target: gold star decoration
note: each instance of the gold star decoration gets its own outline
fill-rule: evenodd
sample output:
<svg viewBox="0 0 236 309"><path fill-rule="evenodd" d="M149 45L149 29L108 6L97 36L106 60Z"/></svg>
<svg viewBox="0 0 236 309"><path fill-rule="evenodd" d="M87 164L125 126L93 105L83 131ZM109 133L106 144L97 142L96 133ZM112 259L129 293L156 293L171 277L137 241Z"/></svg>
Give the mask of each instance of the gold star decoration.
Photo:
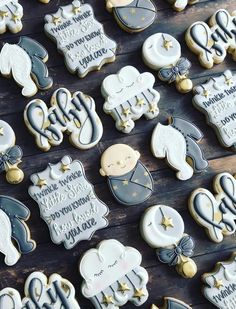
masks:
<svg viewBox="0 0 236 309"><path fill-rule="evenodd" d="M137 289L136 287L135 292L133 296L134 298L138 298L140 301L142 297L147 295L145 293L143 290L144 289Z"/></svg>
<svg viewBox="0 0 236 309"><path fill-rule="evenodd" d="M233 80L230 78L225 80L225 84L228 84L226 85L231 86L233 84Z"/></svg>
<svg viewBox="0 0 236 309"><path fill-rule="evenodd" d="M141 108L145 103L144 99L137 99L137 101L136 105L140 106Z"/></svg>
<svg viewBox="0 0 236 309"><path fill-rule="evenodd" d="M134 15L136 14L136 9L134 8L133 7L130 11L131 14Z"/></svg>
<svg viewBox="0 0 236 309"><path fill-rule="evenodd" d="M207 98L209 97L210 93L210 91L209 91L205 89L204 88L203 95L204 96Z"/></svg>
<svg viewBox="0 0 236 309"><path fill-rule="evenodd" d="M8 12L6 11L0 11L0 17L4 18L9 16Z"/></svg>
<svg viewBox="0 0 236 309"><path fill-rule="evenodd" d="M131 114L130 108L126 108L123 110L123 114L126 118L129 114Z"/></svg>
<svg viewBox="0 0 236 309"><path fill-rule="evenodd" d="M150 106L149 111L150 113L155 114L157 111L157 107L153 102Z"/></svg>
<svg viewBox="0 0 236 309"><path fill-rule="evenodd" d="M215 280L214 288L215 286L218 290L219 289L224 286L223 283L223 281L221 280Z"/></svg>
<svg viewBox="0 0 236 309"><path fill-rule="evenodd" d="M121 123L121 127L125 129L129 127L130 127L130 125L128 121L122 121Z"/></svg>
<svg viewBox="0 0 236 309"><path fill-rule="evenodd" d="M168 40L164 39L163 46L167 51L171 48L173 48L173 42L170 40Z"/></svg>
<svg viewBox="0 0 236 309"><path fill-rule="evenodd" d="M4 135L4 131L3 127L0 127L0 136L3 136Z"/></svg>
<svg viewBox="0 0 236 309"><path fill-rule="evenodd" d="M130 289L127 283L123 283L119 282L119 287L118 291L122 292L123 294L127 291L130 291Z"/></svg>
<svg viewBox="0 0 236 309"><path fill-rule="evenodd" d="M40 179L40 177L37 183L37 186L41 188L40 189L44 186L48 185L47 184L47 181L44 179Z"/></svg>
<svg viewBox="0 0 236 309"><path fill-rule="evenodd" d="M162 221L161 224L164 228L166 231L168 228L172 228L174 227L173 223L173 219L169 217L166 217L164 216Z"/></svg>
<svg viewBox="0 0 236 309"><path fill-rule="evenodd" d="M124 186L128 186L129 183L128 180L125 180L122 182Z"/></svg>
<svg viewBox="0 0 236 309"><path fill-rule="evenodd" d="M64 164L62 163L60 170L64 173L67 171L71 170L70 165L68 164Z"/></svg>
<svg viewBox="0 0 236 309"><path fill-rule="evenodd" d="M12 19L16 24L18 21L20 21L20 19L19 15L17 15L13 14Z"/></svg>
<svg viewBox="0 0 236 309"><path fill-rule="evenodd" d="M114 304L113 298L114 297L105 295L103 298L103 302L102 303L106 305L107 308L110 304Z"/></svg>
<svg viewBox="0 0 236 309"><path fill-rule="evenodd" d="M53 20L52 21L56 26L60 23L62 22L60 17L53 16Z"/></svg>
<svg viewBox="0 0 236 309"><path fill-rule="evenodd" d="M72 11L74 11L72 12L76 15L81 12L81 7L78 7L74 6Z"/></svg>

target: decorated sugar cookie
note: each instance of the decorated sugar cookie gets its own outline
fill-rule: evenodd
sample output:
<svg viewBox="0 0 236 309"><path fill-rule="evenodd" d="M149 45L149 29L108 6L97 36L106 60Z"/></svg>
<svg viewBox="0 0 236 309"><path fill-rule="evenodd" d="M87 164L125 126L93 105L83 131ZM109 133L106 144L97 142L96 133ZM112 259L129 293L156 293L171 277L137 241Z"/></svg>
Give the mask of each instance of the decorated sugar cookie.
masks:
<svg viewBox="0 0 236 309"><path fill-rule="evenodd" d="M22 19L23 15L23 8L18 1L19 0L1 0L0 5L0 34L4 33L8 30L13 33L17 33L21 31L23 27L21 19Z"/></svg>
<svg viewBox="0 0 236 309"><path fill-rule="evenodd" d="M21 297L18 291L12 288L5 288L2 290L0 290L0 309L20 309L22 308L22 304Z"/></svg>
<svg viewBox="0 0 236 309"><path fill-rule="evenodd" d="M174 9L174 10L179 11L183 11L186 7L188 5L192 5L198 2L200 0L168 0L169 3L171 3Z"/></svg>
<svg viewBox="0 0 236 309"><path fill-rule="evenodd" d="M179 180L186 180L192 177L194 172L200 172L204 170L208 167L208 163L204 156L200 147L198 144L201 140L203 136L202 132L193 124L181 118L175 117L169 119L169 125L165 126L160 123L158 123L154 130L152 135L151 146L152 151L154 156L158 158L166 158L168 163L171 167L177 171L176 176Z"/></svg>
<svg viewBox="0 0 236 309"><path fill-rule="evenodd" d="M185 303L177 299L170 297L165 297L164 299L164 303L162 307L157 307L157 306L153 304L150 309L191 309L191 307Z"/></svg>
<svg viewBox="0 0 236 309"><path fill-rule="evenodd" d="M105 102L103 108L106 113L111 115L116 122L116 128L123 133L130 133L136 124L133 122L144 116L148 119L154 119L159 113L158 103L160 99L160 93L154 89L155 78L151 73L147 72L141 74L135 67L129 66L125 66L116 74L112 74L105 78L102 84L102 94L105 98Z"/></svg>
<svg viewBox="0 0 236 309"><path fill-rule="evenodd" d="M58 51L64 55L64 58L67 69L72 73L77 73L80 78L84 77L91 71L100 69L105 63L109 63L115 61L115 54L117 46L115 42L108 37L105 33L102 24L95 19L92 7L88 4L83 4L78 0L74 0L71 5L61 6L55 14L45 15L45 32L57 45Z"/></svg>
<svg viewBox="0 0 236 309"><path fill-rule="evenodd" d="M61 144L64 138L63 133L67 132L70 136L70 141L75 148L84 149L88 149L94 147L101 139L103 132L103 126L99 117L96 112L93 98L78 91L72 95L66 88L58 88L53 94L51 100L51 106L49 109L43 100L35 99L33 100L25 107L24 118L26 125L30 131L35 137L36 143L39 148L44 151L50 150L51 146L56 146Z"/></svg>
<svg viewBox="0 0 236 309"><path fill-rule="evenodd" d="M204 22L196 22L191 25L188 29L185 36L187 45L198 57L200 64L204 67L208 69L212 68L216 64L223 62L227 54L227 52L231 54L234 60L236 60L236 43L235 39L236 23L236 12L233 12L232 15L225 9L220 9L211 17L208 24Z"/></svg>
<svg viewBox="0 0 236 309"><path fill-rule="evenodd" d="M50 2L50 0L39 0L40 2L46 4Z"/></svg>
<svg viewBox="0 0 236 309"><path fill-rule="evenodd" d="M212 77L205 83L195 87L194 90L194 94L193 102L194 106L204 113L206 116L208 124L214 128L221 143L225 147L232 147L236 150L236 102L235 98L236 94L236 76L232 74L231 70L227 70L221 75L217 77Z"/></svg>
<svg viewBox="0 0 236 309"><path fill-rule="evenodd" d="M150 173L147 168L143 165L139 159L141 154L137 151L136 151L129 146L124 144L115 144L106 149L101 158L101 165L100 174L107 177L109 187L111 192L117 201L123 205L130 206L142 203L146 201L150 197L154 190L154 186L153 179Z"/></svg>
<svg viewBox="0 0 236 309"><path fill-rule="evenodd" d="M189 71L191 65L190 61L186 58L181 57L181 47L178 41L172 36L168 34L164 33L156 33L147 38L143 45L142 52L144 61L146 65L155 70L158 70L158 77L162 80L169 83L175 82L177 88L179 92L186 93L191 91L193 86L192 81L188 79Z"/></svg>
<svg viewBox="0 0 236 309"><path fill-rule="evenodd" d="M83 256L79 265L79 270L81 275L84 280L82 284L82 294L92 302L97 309L114 308L118 309L130 301L136 306L140 306L144 304L148 298L148 292L146 286L148 279L148 272L141 266L142 257L139 251L131 247L126 247L116 240L110 239L101 242L96 249L89 249Z"/></svg>
<svg viewBox="0 0 236 309"><path fill-rule="evenodd" d="M113 13L116 20L120 27L126 31L132 33L136 32L140 32L144 30L154 23L157 14L156 11L156 7L153 1L151 0L106 0L106 6L108 11Z"/></svg>
<svg viewBox="0 0 236 309"><path fill-rule="evenodd" d="M166 263L170 266L175 266L178 273L185 278L190 278L194 277L197 271L197 267L194 261L190 258L193 254L193 251L195 246L194 241L191 236L184 234L184 223L182 218L176 210L170 207L162 205L157 205L147 209L144 214L141 223L141 233L145 241L152 247L156 249L158 258L162 263Z"/></svg>
<svg viewBox="0 0 236 309"><path fill-rule="evenodd" d="M107 206L96 196L94 189L91 183L87 180L82 163L78 160L72 161L70 156L64 156L57 164L49 164L44 171L31 175L31 180L33 185L29 187L29 194L38 204L40 211L41 217L47 224L49 228L52 241L56 244L63 243L66 249L71 249L79 242L83 240L90 240L96 231L109 225L106 217L109 211Z"/></svg>
<svg viewBox="0 0 236 309"><path fill-rule="evenodd" d="M219 243L223 241L224 236L233 235L236 230L236 211L235 207L236 199L236 180L231 174L227 173L221 173L216 176L213 184L215 195L214 195L209 191L205 189L201 188L195 190L192 193L189 200L189 209L191 214L196 221L198 223L205 228L208 235L211 240L215 242Z"/></svg>
<svg viewBox="0 0 236 309"><path fill-rule="evenodd" d="M48 54L45 48L41 44L34 40L28 37L21 37L19 42L17 44L13 44L5 43L0 53L0 71L3 76L7 77L12 76L16 83L22 87L22 96L30 97L36 94L38 90L46 90L50 88L53 83L52 79L48 76L48 70L46 64L48 58Z"/></svg>

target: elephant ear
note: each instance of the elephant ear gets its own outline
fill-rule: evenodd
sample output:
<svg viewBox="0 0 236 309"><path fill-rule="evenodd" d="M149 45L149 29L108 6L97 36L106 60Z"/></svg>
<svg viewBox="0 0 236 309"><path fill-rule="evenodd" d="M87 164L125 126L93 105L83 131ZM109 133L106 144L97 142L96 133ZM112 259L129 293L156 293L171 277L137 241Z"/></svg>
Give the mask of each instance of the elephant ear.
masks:
<svg viewBox="0 0 236 309"><path fill-rule="evenodd" d="M25 220L29 217L30 213L29 209L22 203L19 201L13 198L5 196L0 196L0 209L7 213L9 217L14 218L12 217L17 217L20 219Z"/></svg>

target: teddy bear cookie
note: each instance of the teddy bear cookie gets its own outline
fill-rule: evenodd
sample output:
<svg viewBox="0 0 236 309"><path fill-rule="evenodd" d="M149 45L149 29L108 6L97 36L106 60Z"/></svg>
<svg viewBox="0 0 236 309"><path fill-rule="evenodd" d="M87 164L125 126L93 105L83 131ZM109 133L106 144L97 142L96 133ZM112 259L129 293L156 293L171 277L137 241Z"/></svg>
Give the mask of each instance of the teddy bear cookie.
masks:
<svg viewBox="0 0 236 309"><path fill-rule="evenodd" d="M236 222L235 224L236 216L235 206L236 196L236 180L231 174L224 172L226 173L221 173L216 176L213 183L213 187L215 192L214 196L209 190L202 188L197 189L193 191L189 199L189 209L191 214L197 223L204 227L210 239L217 243L223 242L224 236L233 235L236 230Z"/></svg>
<svg viewBox="0 0 236 309"><path fill-rule="evenodd" d="M110 75L104 79L101 90L105 101L103 108L106 113L111 115L115 121L117 130L118 130L124 133L130 133L136 124L133 122L144 116L148 119L154 119L159 113L158 103L160 99L160 93L154 89L155 78L150 72L140 73L134 66L125 66L116 74Z"/></svg>
<svg viewBox="0 0 236 309"><path fill-rule="evenodd" d="M52 146L56 146L61 144L64 138L63 133L68 133L70 141L75 148L84 149L88 149L94 147L101 139L103 132L103 126L99 117L95 109L95 103L93 98L78 91L71 95L70 91L65 88L58 88L53 94L50 102L51 106L49 109L43 100L37 99L32 100L26 107L24 113L24 117L25 123L31 133L34 135L37 146L44 151L49 151Z"/></svg>
<svg viewBox="0 0 236 309"><path fill-rule="evenodd" d="M0 5L0 34L4 33L8 30L13 33L17 33L21 31L23 27L21 19L22 19L23 15L23 8L18 1L19 0L1 0Z"/></svg>
<svg viewBox="0 0 236 309"><path fill-rule="evenodd" d="M106 0L106 6L107 10L113 14L119 26L124 30L128 32L133 33L140 32L144 30L154 23L157 13L156 7L153 1L151 0Z"/></svg>
<svg viewBox="0 0 236 309"><path fill-rule="evenodd" d="M56 244L64 244L65 249L71 249L79 242L83 240L90 240L95 232L100 229L105 228L108 224L106 217L109 211L108 207L96 196L94 189L91 183L87 180L83 166L81 162L77 160L73 161L70 156L64 156L57 164L49 164L44 171L31 175L32 186L30 186L28 191L30 196L36 201L39 207L41 217L47 224L49 228L52 241Z"/></svg>
<svg viewBox="0 0 236 309"><path fill-rule="evenodd" d="M153 304L150 309L193 309L190 306L183 302L177 299L170 297L165 297L164 299L164 303L162 307L157 307L157 306Z"/></svg>
<svg viewBox="0 0 236 309"><path fill-rule="evenodd" d="M169 117L169 125L163 125L160 123L157 124L153 132L151 142L151 148L154 156L159 159L166 158L168 163L173 169L177 171L176 176L179 180L186 180L192 177L194 172L197 173L207 169L208 163L204 156L200 147L198 144L201 140L203 136L202 132L193 124L181 118L177 117Z"/></svg>
<svg viewBox="0 0 236 309"><path fill-rule="evenodd" d="M46 90L52 87L53 82L51 77L49 77L48 70L46 64L48 58L48 54L45 48L41 44L34 40L28 37L21 37L17 44L13 44L5 43L0 53L0 71L3 76L6 77L12 76L18 85L22 87L22 95L26 97L30 97L35 95L38 90Z"/></svg>
<svg viewBox="0 0 236 309"><path fill-rule="evenodd" d="M79 270L83 280L81 289L83 296L89 299L97 309L114 308L118 309L124 305L129 301L136 306L142 306L148 298L148 292L146 287L149 278L147 271L141 266L142 257L139 251L131 247L126 247L116 240L111 239L102 241L96 249L94 248L87 251L82 258L79 265Z"/></svg>
<svg viewBox="0 0 236 309"><path fill-rule="evenodd" d="M172 4L173 9L177 11L183 11L187 6L188 5L192 5L198 2L200 0L168 0L169 3Z"/></svg>
<svg viewBox="0 0 236 309"><path fill-rule="evenodd" d="M84 77L91 71L98 70L106 63L110 63L115 61L115 55L117 46L115 42L108 37L105 33L102 24L95 19L92 7L88 4L83 4L78 0L74 0L71 5L61 6L55 14L45 15L45 24L44 28L46 35L56 43L58 51L64 55L64 58L67 69L72 73L77 73L80 78Z"/></svg>
<svg viewBox="0 0 236 309"><path fill-rule="evenodd" d="M146 210L142 218L140 227L142 236L149 246L155 248L158 258L162 263L166 263L170 266L175 266L178 273L185 278L190 278L194 277L197 271L197 267L194 261L190 257L194 254L195 243L191 236L184 234L184 223L182 218L176 210L170 207L162 205L157 205L151 207Z"/></svg>
<svg viewBox="0 0 236 309"><path fill-rule="evenodd" d="M2 289L4 290L0 290L0 309L22 309L22 304L21 297L18 291L12 288L9 287L7 288Z"/></svg>
<svg viewBox="0 0 236 309"><path fill-rule="evenodd" d="M211 17L208 24L204 22L199 21L192 24L188 29L185 36L186 42L191 51L197 55L200 63L202 66L208 69L212 68L216 64L223 62L228 52L232 55L234 61L236 61L236 43L235 39L236 23L236 11L233 12L232 15L225 9L220 9Z"/></svg>
<svg viewBox="0 0 236 309"><path fill-rule="evenodd" d="M187 58L181 57L181 47L178 41L172 36L168 34L164 33L156 33L147 38L143 45L142 50L143 59L146 65L152 69L157 70L159 79L166 82L170 83L175 82L177 90L183 93L186 93L192 90L193 85L191 80L188 77L191 66L190 62Z"/></svg>
<svg viewBox="0 0 236 309"><path fill-rule="evenodd" d="M153 179L150 173L147 168L143 165L139 159L140 157L140 153L129 146L124 144L114 144L105 150L101 158L101 165L100 174L107 177L109 188L112 194L117 201L121 204L128 206L130 206L143 203L150 197L154 190L154 184Z"/></svg>

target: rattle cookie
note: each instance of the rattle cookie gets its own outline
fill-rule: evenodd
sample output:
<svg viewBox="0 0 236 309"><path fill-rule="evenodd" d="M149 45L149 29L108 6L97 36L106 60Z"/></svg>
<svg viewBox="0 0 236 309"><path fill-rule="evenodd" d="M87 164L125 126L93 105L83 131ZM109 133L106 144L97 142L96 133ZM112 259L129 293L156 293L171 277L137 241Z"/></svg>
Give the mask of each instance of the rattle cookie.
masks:
<svg viewBox="0 0 236 309"><path fill-rule="evenodd" d="M89 299L97 309L114 308L118 309L129 301L136 306L140 306L144 304L148 298L148 292L146 286L148 282L148 272L141 266L142 257L139 251L131 247L126 247L116 240L110 239L101 242L96 249L94 248L87 251L82 258L79 265L79 270L83 280L81 289L83 296Z"/></svg>
<svg viewBox="0 0 236 309"><path fill-rule="evenodd" d="M200 0L168 0L169 3L172 4L173 9L177 11L183 11L185 9L187 5L192 5L198 2Z"/></svg>
<svg viewBox="0 0 236 309"><path fill-rule="evenodd" d="M143 45L142 52L144 61L147 66L154 70L158 70L158 76L160 80L170 83L175 82L176 87L179 92L184 93L191 91L193 86L192 81L188 78L189 72L191 65L190 61L186 58L181 57L181 47L178 41L172 36L168 34L162 33L157 33L147 38Z"/></svg>
<svg viewBox="0 0 236 309"><path fill-rule="evenodd" d="M25 108L24 117L25 122L30 132L34 135L37 146L44 151L50 150L51 146L56 146L61 144L64 138L63 133L65 132L69 134L69 139L73 146L80 149L88 149L94 147L101 139L103 132L103 126L99 117L96 112L93 98L78 91L72 95L66 88L58 88L53 94L51 100L51 106L49 109L43 100L36 99L32 100Z"/></svg>
<svg viewBox="0 0 236 309"><path fill-rule="evenodd" d="M105 33L102 24L95 19L93 10L91 6L87 4L83 4L78 0L74 0L71 5L61 6L55 14L45 15L45 24L44 28L45 32L57 45L58 51L64 55L65 64L68 70L72 73L77 73L80 78L84 77L91 71L100 69L105 63L109 63L115 61L115 54L117 46L115 42L108 37Z"/></svg>
<svg viewBox="0 0 236 309"><path fill-rule="evenodd" d="M212 68L216 64L223 62L228 52L232 55L234 61L236 61L236 43L235 39L236 23L236 11L232 13L232 17L226 9L220 9L211 17L208 24L204 22L196 22L189 27L187 31L185 36L186 42L191 51L198 56L199 61L202 66L208 69Z"/></svg>
<svg viewBox="0 0 236 309"><path fill-rule="evenodd" d="M116 122L116 129L124 133L130 133L136 124L133 122L144 116L148 119L154 119L159 113L158 103L160 99L160 93L154 89L155 78L151 73L147 72L141 74L135 67L129 66L125 66L116 74L112 74L105 78L102 84L102 94L105 99L105 102L103 106L105 113L110 114Z"/></svg>
<svg viewBox="0 0 236 309"><path fill-rule="evenodd" d="M156 18L157 12L156 7L152 0L112 0L106 0L106 6L107 10L113 14L119 26L124 30L131 33L141 32L153 24Z"/></svg>
<svg viewBox="0 0 236 309"><path fill-rule="evenodd" d="M235 224L236 216L235 204L236 198L236 180L231 174L227 173L221 173L216 176L213 183L213 187L216 194L214 195L209 191L203 188L196 189L191 195L189 201L189 209L191 214L198 224L204 227L210 239L215 242L219 243L223 241L224 236L233 235L236 230L236 222Z"/></svg>
<svg viewBox="0 0 236 309"><path fill-rule="evenodd" d="M185 278L190 278L194 277L197 271L197 267L194 261L190 257L194 254L195 243L191 236L184 234L184 223L182 218L176 210L170 207L162 205L157 205L147 209L144 214L141 221L141 232L142 236L149 246L155 248L158 258L161 262L169 265L170 266L175 266L178 273Z"/></svg>
<svg viewBox="0 0 236 309"><path fill-rule="evenodd" d="M83 240L90 240L95 232L100 229L105 228L108 224L106 217L109 211L108 207L96 196L93 185L87 180L83 166L81 162L77 160L73 161L70 156L64 156L57 164L49 164L44 171L31 175L31 180L33 184L28 190L29 194L38 204L40 211L41 218L46 222L49 228L52 241L56 244L64 244L65 249L71 249L79 242Z"/></svg>
<svg viewBox="0 0 236 309"><path fill-rule="evenodd" d="M183 302L177 299L170 297L165 297L164 299L164 303L162 307L157 307L157 306L153 304L150 309L193 309L190 306Z"/></svg>
<svg viewBox="0 0 236 309"><path fill-rule="evenodd" d="M13 33L17 33L21 31L23 27L21 19L22 19L23 15L23 8L18 2L18 0L1 0L0 5L0 34L4 33L8 30Z"/></svg>
<svg viewBox="0 0 236 309"><path fill-rule="evenodd" d="M128 206L130 206L143 203L150 197L154 190L154 184L153 179L150 173L147 168L143 165L139 159L140 157L140 153L129 146L124 144L115 144L106 149L102 155L101 160L101 165L100 174L107 177L109 188L112 194L117 201L121 204Z"/></svg>
<svg viewBox="0 0 236 309"><path fill-rule="evenodd" d="M163 125L160 123L158 123L153 132L151 142L151 148L154 156L160 159L165 157L168 163L173 169L177 171L176 176L179 180L186 180L192 177L194 172L196 173L201 172L208 168L208 163L204 156L200 147L198 144L201 140L203 136L202 132L193 124L181 118L175 117L169 117L169 125Z"/></svg>

